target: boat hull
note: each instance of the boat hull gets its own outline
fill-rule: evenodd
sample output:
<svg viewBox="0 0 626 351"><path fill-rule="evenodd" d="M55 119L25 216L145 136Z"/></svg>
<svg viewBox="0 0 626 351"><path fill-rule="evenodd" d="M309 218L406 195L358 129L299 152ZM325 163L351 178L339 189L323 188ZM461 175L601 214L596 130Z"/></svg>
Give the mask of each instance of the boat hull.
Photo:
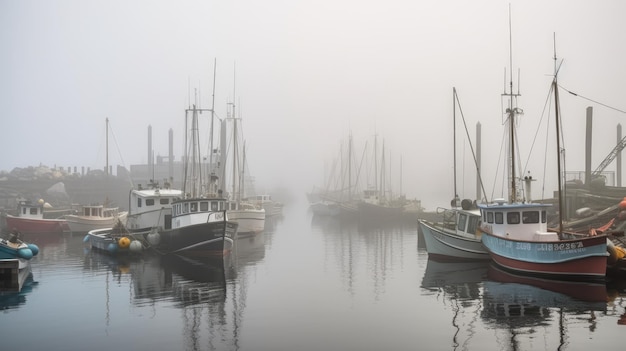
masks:
<svg viewBox="0 0 626 351"><path fill-rule="evenodd" d="M182 254L199 257L225 255L231 252L237 233L238 223L230 221L215 221L185 226L172 229L159 231L158 243L148 237L148 241L152 243L155 250L162 254Z"/></svg>
<svg viewBox="0 0 626 351"><path fill-rule="evenodd" d="M496 264L508 270L525 274L545 276L566 280L603 280L606 274L607 262L607 240L605 236L584 237L579 239L555 241L544 241L540 242L513 240L493 235L482 231L482 242L489 252L491 257Z"/></svg>
<svg viewBox="0 0 626 351"><path fill-rule="evenodd" d="M469 238L447 232L428 223L419 219L418 224L424 238L426 249L430 257L437 258L441 260L489 260L490 256L488 251L483 245L479 237Z"/></svg>
<svg viewBox="0 0 626 351"><path fill-rule="evenodd" d="M325 201L318 201L320 202L311 203L310 207L313 213L317 215L326 216L335 216L339 215L341 211L341 207L336 203Z"/></svg>
<svg viewBox="0 0 626 351"><path fill-rule="evenodd" d="M252 235L257 234L263 231L265 227L265 210L229 210L227 213L228 219L238 224L237 232L237 236L240 237L247 235Z"/></svg>
<svg viewBox="0 0 626 351"><path fill-rule="evenodd" d="M76 215L66 215L65 218L67 222L69 229L72 233L87 233L92 230L99 229L112 228L119 221L124 225L126 224L127 212L121 212L119 216L111 217L78 216Z"/></svg>
<svg viewBox="0 0 626 351"><path fill-rule="evenodd" d="M9 231L16 230L22 234L37 233L62 233L69 230L69 228L65 219L49 219L29 218L17 217L7 214L5 219L6 221L6 229Z"/></svg>

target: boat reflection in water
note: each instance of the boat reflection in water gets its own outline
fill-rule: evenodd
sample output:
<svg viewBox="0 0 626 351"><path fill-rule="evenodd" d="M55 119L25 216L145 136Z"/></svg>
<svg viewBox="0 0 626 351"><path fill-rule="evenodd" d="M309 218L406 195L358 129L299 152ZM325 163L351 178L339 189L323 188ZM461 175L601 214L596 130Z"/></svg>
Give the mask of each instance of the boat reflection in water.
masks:
<svg viewBox="0 0 626 351"><path fill-rule="evenodd" d="M605 313L610 300L605 283L596 283L553 280L517 275L503 270L492 263L489 268L488 279L484 282L483 307L481 315L486 325L492 325L499 335L496 339L504 347L508 345L522 346L532 344L534 339L552 349L560 349L571 343L576 334L576 329L584 328L587 332L596 330L596 313Z"/></svg>
<svg viewBox="0 0 626 351"><path fill-rule="evenodd" d="M234 248L231 254L221 257L192 258L180 255L159 255L146 252L142 255L117 257L90 250L85 253L84 269L104 287L106 327L119 325L120 320L111 320L122 314L120 309L128 309L128 294L130 294L131 311L140 318L147 314L176 330L181 329L180 339L169 341L177 345L175 349L199 350L210 344L210 349L236 349L246 305L247 293L250 277L256 268L255 264L265 257L265 233L260 233L251 237L236 240ZM163 345L154 345L153 349L170 348Z"/></svg>
<svg viewBox="0 0 626 351"><path fill-rule="evenodd" d="M471 339L480 327L480 316L482 305L481 297L482 291L482 284L487 275L489 261L442 261L429 258L421 284L421 288L425 290L424 295L432 294L443 304L446 310L451 310L452 314L451 318L453 330L451 344L455 349L463 345L462 349L472 349Z"/></svg>
<svg viewBox="0 0 626 351"><path fill-rule="evenodd" d="M154 303L156 300L173 302L180 307L207 302L224 302L226 294L226 272L224 268L228 261L228 258L214 257L200 260L177 255L159 255L145 253L139 257L132 256L122 257L114 257L95 251L89 251L86 256L86 264L91 269L102 270L102 265L106 265L113 276L113 280L118 282L129 280L132 284L132 301L134 305L141 306Z"/></svg>
<svg viewBox="0 0 626 351"><path fill-rule="evenodd" d="M497 349L544 349L548 350L569 349L586 340L590 332L596 332L604 316L614 316L617 325L626 323L626 314L623 307L624 289L612 287L603 283L561 281L516 275L503 270L492 262L476 261L451 262L429 259L421 282L422 296L429 296L442 304L442 313L450 316L452 331L441 333L450 340L453 349L463 349L484 348L486 334L498 343ZM597 340L601 349L610 344L610 339ZM608 326L602 324L603 330Z"/></svg>

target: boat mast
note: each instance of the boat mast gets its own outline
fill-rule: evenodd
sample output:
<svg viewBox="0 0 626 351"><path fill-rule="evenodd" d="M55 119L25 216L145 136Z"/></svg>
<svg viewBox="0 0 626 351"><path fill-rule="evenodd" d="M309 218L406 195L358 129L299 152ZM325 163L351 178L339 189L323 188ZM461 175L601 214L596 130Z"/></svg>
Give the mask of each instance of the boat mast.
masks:
<svg viewBox="0 0 626 351"><path fill-rule="evenodd" d="M191 185L192 197L197 197L199 194L198 186L199 187L199 175L200 156L198 150L199 143L198 142L198 111L195 104L193 105L191 133L192 131L192 143L191 145L192 149L191 172Z"/></svg>
<svg viewBox="0 0 626 351"><path fill-rule="evenodd" d="M244 140L243 142L242 155L242 162L240 180L239 178L240 183L239 187L240 191L239 195L239 199L245 198L245 177L246 157L246 144Z"/></svg>
<svg viewBox="0 0 626 351"><path fill-rule="evenodd" d="M556 46L554 43L554 49L555 71L552 87L554 89L555 103L556 134L557 156L558 193L559 209L559 229L558 231L560 237L563 230L563 212L564 208L562 192L561 165L561 157L560 134L560 110L558 89L557 78L557 67Z"/></svg>
<svg viewBox="0 0 626 351"><path fill-rule="evenodd" d="M106 162L105 160L106 164L105 175L109 176L109 161L108 156L109 158L108 152L109 148L108 143L109 137L108 139L109 127L109 120L107 116L106 121Z"/></svg>
<svg viewBox="0 0 626 351"><path fill-rule="evenodd" d="M214 174L213 165L213 146L214 124L214 111L215 99L216 67L216 57L214 60L214 72L213 87L212 100L211 115L210 130L210 134L209 167L209 178Z"/></svg>
<svg viewBox="0 0 626 351"><path fill-rule="evenodd" d="M232 178L232 200L239 203L239 196L237 196L237 187L238 183L237 176L238 149L237 142L237 119L235 109L235 82L236 84L235 75L234 71L233 76L234 83L233 84L233 99L232 106L233 130L233 156L232 173L233 171Z"/></svg>
<svg viewBox="0 0 626 351"><path fill-rule="evenodd" d="M516 114L521 114L522 110L516 107L514 107L513 100L519 96L520 96L518 88L518 94L513 92L512 45L512 35L511 12L510 5L509 8L509 35L510 45L509 49L510 63L510 71L509 90L507 93L506 88L503 96L509 96L509 106L506 111L508 115L509 129L509 176L509 203L517 202L517 181L515 163L516 162L515 155L515 118Z"/></svg>
<svg viewBox="0 0 626 351"><path fill-rule="evenodd" d="M352 188L351 175L351 167L352 143L352 135L351 131L349 135L348 154L348 201L352 201L352 191L351 186Z"/></svg>
<svg viewBox="0 0 626 351"><path fill-rule="evenodd" d="M378 191L379 191L378 182L378 171L377 152L377 136L375 132L374 138L375 136L374 143L374 157L375 165L374 163L375 189L375 193L378 198L380 197Z"/></svg>
<svg viewBox="0 0 626 351"><path fill-rule="evenodd" d="M453 175L454 187L454 195L452 207L456 208L457 206L458 193L457 189L456 158L456 89L457 88L453 87L453 171L454 177Z"/></svg>

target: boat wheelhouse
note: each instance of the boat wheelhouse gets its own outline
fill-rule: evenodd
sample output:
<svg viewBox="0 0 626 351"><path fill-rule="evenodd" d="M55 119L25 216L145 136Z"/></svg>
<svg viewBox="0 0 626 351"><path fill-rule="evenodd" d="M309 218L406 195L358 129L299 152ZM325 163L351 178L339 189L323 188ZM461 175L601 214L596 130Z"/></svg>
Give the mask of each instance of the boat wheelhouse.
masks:
<svg viewBox="0 0 626 351"><path fill-rule="evenodd" d="M189 198L191 199L176 200L172 205L172 227L177 228L195 224L219 221L225 221L224 214L226 210L226 199L222 198Z"/></svg>
<svg viewBox="0 0 626 351"><path fill-rule="evenodd" d="M183 191L169 188L168 183L164 188L160 188L157 184L151 184L151 188L142 190L141 186L137 189L131 191L129 198L129 211L127 221L127 228L134 231L145 230L152 228L157 228L170 229L172 216L172 204L183 197Z"/></svg>
<svg viewBox="0 0 626 351"><path fill-rule="evenodd" d="M546 241L559 239L557 233L548 230L547 225L547 209L552 206L548 204L528 203L506 203L504 199L497 199L494 204L478 204L481 210L482 222L482 228L493 235L513 238L519 240L531 240Z"/></svg>

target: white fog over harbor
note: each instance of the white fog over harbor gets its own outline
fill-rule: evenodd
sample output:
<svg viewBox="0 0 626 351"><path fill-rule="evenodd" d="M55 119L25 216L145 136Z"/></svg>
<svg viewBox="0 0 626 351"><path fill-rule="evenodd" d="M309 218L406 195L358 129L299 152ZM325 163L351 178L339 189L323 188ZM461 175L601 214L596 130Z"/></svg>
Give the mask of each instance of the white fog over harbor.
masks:
<svg viewBox="0 0 626 351"><path fill-rule="evenodd" d="M4 1L0 1L0 76L0 116L2 127L0 170L8 172L19 166L105 167L105 118L109 119L114 135L110 144L110 164L126 166L148 163L148 126L152 128L154 157L168 155L168 131L173 131L175 157L184 155L184 111L196 102L201 108L211 108L215 70L215 111L218 118L226 118L229 105L235 102L245 136L249 169L259 188L287 187L300 194L323 184L327 173L349 135L353 135L357 156L377 137L379 145L385 144L391 185L430 208L449 203L453 185L452 138L452 88L456 87L470 137L474 139L477 122L482 126L482 170L488 196L501 186L494 186L502 146L506 101L501 96L509 82L512 62L514 90L519 91L518 106L524 110L518 126L522 164L533 154L527 168L535 178L544 179L544 169L554 167L555 157L545 159L546 139L553 139L554 127L544 128L554 107L548 100L557 52L564 140L568 171L584 171L585 111L588 105L594 108L592 168L596 167L616 144L616 126L624 120L624 68L626 24L623 20L626 4L621 1L416 1L175 1ZM457 122L459 145L459 193L471 197L475 192L475 174L464 130ZM545 190L537 185L535 197L550 196L556 181L547 178Z"/></svg>

